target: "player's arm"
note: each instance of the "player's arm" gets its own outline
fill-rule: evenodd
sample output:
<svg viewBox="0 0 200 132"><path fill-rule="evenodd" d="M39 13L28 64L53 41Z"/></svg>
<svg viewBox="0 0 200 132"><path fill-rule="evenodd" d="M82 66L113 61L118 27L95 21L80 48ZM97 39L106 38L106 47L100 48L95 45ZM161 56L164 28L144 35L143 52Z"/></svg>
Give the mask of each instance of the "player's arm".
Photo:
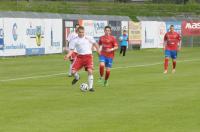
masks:
<svg viewBox="0 0 200 132"><path fill-rule="evenodd" d="M167 44L167 35L165 34L164 38L163 47L163 51L165 51L165 48Z"/></svg>
<svg viewBox="0 0 200 132"><path fill-rule="evenodd" d="M70 41L66 40L66 44L64 48L64 51L68 52L69 50L69 42Z"/></svg>
<svg viewBox="0 0 200 132"><path fill-rule="evenodd" d="M118 46L117 45L112 48L106 50L106 52L112 52L118 49Z"/></svg>
<svg viewBox="0 0 200 132"><path fill-rule="evenodd" d="M165 52L165 46L166 48L167 41L164 41L163 45L163 49Z"/></svg>
<svg viewBox="0 0 200 132"><path fill-rule="evenodd" d="M75 47L75 43L76 42L72 41L69 43L69 50L68 55L67 53L64 57L64 60L68 60L70 56L71 56L74 51Z"/></svg>
<svg viewBox="0 0 200 132"><path fill-rule="evenodd" d="M182 44L181 46L182 43L181 40L181 36L179 34L178 37L178 51L182 50L181 49Z"/></svg>
<svg viewBox="0 0 200 132"><path fill-rule="evenodd" d="M102 50L102 45L101 36L98 43L99 51L100 53Z"/></svg>
<svg viewBox="0 0 200 132"><path fill-rule="evenodd" d="M69 50L68 55L67 53L64 57L64 60L68 60L70 56L71 56L74 51L75 50Z"/></svg>
<svg viewBox="0 0 200 132"><path fill-rule="evenodd" d="M95 48L99 56L100 54L100 50L99 46L96 42L94 43L93 44L93 45Z"/></svg>

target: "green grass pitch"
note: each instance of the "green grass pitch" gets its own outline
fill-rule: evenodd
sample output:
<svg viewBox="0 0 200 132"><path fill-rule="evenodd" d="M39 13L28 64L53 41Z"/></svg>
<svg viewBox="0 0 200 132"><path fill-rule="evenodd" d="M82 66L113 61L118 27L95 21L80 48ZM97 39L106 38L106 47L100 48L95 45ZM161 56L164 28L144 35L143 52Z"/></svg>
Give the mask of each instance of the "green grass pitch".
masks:
<svg viewBox="0 0 200 132"><path fill-rule="evenodd" d="M69 62L63 62L63 55L60 54L54 55L23 57L0 58L0 132L199 132L200 128L200 48L183 48L179 54L176 73L174 74L171 73L171 62L169 72L166 76L163 73L163 53L161 49L130 50L125 57L119 56L119 52L117 52L112 69L108 87L104 87L97 82L98 76L98 64L97 55L94 56L95 64L94 79L95 92L81 92L79 88L80 83L87 81L87 74L82 70L80 73L81 79L76 86L72 87L71 84L72 78L68 78L66 73Z"/></svg>

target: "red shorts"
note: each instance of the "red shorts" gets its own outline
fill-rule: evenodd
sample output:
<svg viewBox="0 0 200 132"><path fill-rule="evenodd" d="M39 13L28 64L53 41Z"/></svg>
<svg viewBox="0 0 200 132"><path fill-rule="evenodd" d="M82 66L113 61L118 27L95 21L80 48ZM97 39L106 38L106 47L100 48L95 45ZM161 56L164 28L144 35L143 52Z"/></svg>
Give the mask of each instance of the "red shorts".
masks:
<svg viewBox="0 0 200 132"><path fill-rule="evenodd" d="M72 61L77 57L78 53L74 52L73 52L69 59L71 61Z"/></svg>
<svg viewBox="0 0 200 132"><path fill-rule="evenodd" d="M81 69L83 66L87 72L88 69L93 69L93 58L92 54L88 54L86 55L77 55L77 56L72 65L72 70L77 71Z"/></svg>

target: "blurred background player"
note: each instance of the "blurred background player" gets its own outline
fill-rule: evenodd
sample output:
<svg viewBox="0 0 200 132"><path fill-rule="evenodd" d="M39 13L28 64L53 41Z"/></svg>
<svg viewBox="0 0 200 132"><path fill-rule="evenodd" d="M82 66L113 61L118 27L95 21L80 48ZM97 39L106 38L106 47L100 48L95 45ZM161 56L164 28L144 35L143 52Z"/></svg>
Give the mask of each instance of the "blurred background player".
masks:
<svg viewBox="0 0 200 132"><path fill-rule="evenodd" d="M170 31L165 34L164 39L164 47L163 45L165 54L164 67L164 73L166 74L168 71L168 63L170 58L172 58L172 64L173 66L172 73L175 73L176 64L177 52L178 51L180 51L181 47L181 42L180 44L181 38L181 37L178 33L174 31L174 27L172 24L170 27Z"/></svg>
<svg viewBox="0 0 200 132"><path fill-rule="evenodd" d="M126 30L123 30L123 34L121 35L119 39L120 43L120 56L122 53L123 51L123 56L125 56L127 47L128 47L128 36Z"/></svg>
<svg viewBox="0 0 200 132"><path fill-rule="evenodd" d="M89 91L93 92L94 91L93 84L93 61L92 50L93 46L95 47L98 53L99 53L99 49L98 45L94 39L94 38L87 36L84 35L84 27L80 26L79 26L77 30L78 32L78 36L71 41L69 45L69 49L70 49L69 53L66 55L65 56L65 60L69 59L70 55L71 56L75 49L76 49L77 53L78 53L72 65L72 75L74 76L74 80L72 81L72 85L76 84L76 83L80 78L78 73L77 72L83 67L84 67L88 74L88 81Z"/></svg>
<svg viewBox="0 0 200 132"><path fill-rule="evenodd" d="M69 52L69 45L72 40L76 37L78 36L77 31L77 30L80 25L78 23L77 25L76 23L74 32L70 33L67 38L66 43L66 51ZM71 70L72 72L72 64L74 60L77 55L76 48L72 54L69 59L70 61L69 69L68 74L69 77L73 76L72 75Z"/></svg>
<svg viewBox="0 0 200 132"><path fill-rule="evenodd" d="M108 79L110 75L110 69L112 66L113 59L114 57L114 53L116 49L117 51L118 47L117 41L114 36L111 35L111 28L110 26L106 26L104 29L105 35L100 37L99 42L99 44L101 51L99 58L100 63L99 66L100 77L99 82L102 82L103 81L104 71L105 66L106 68L105 77L104 86L107 86L108 84Z"/></svg>

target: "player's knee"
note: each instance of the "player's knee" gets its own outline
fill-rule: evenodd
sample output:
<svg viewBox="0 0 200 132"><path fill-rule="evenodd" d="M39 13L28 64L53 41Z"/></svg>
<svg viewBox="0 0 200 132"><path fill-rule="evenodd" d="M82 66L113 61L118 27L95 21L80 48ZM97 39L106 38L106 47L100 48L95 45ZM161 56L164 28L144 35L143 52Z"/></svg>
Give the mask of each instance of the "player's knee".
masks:
<svg viewBox="0 0 200 132"><path fill-rule="evenodd" d="M102 62L101 61L100 66L105 66L105 64L106 63Z"/></svg>
<svg viewBox="0 0 200 132"><path fill-rule="evenodd" d="M71 71L72 75L73 75L77 72L74 70Z"/></svg>
<svg viewBox="0 0 200 132"><path fill-rule="evenodd" d="M93 74L93 70L91 69L87 69L88 73L88 75L92 75Z"/></svg>
<svg viewBox="0 0 200 132"><path fill-rule="evenodd" d="M110 71L110 67L106 67L106 71Z"/></svg>

